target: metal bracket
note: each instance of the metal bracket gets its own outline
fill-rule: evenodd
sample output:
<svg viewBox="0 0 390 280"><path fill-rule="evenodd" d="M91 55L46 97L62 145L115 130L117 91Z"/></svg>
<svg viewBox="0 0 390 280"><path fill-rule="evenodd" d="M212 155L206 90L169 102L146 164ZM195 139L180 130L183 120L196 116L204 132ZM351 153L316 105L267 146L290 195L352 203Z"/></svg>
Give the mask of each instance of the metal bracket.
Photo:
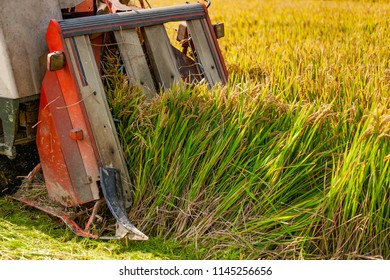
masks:
<svg viewBox="0 0 390 280"><path fill-rule="evenodd" d="M1 99L0 106L0 118L2 123L3 137L4 135L3 143L0 143L0 154L7 155L10 159L14 159L16 156L16 151L14 145L15 138L17 131L18 119L19 101L14 99Z"/></svg>
<svg viewBox="0 0 390 280"><path fill-rule="evenodd" d="M101 186L107 205L117 222L116 236L111 238L112 237L101 237L101 239L121 239L127 237L131 240L148 240L148 237L134 226L129 220L125 210L123 197L122 192L120 176L118 169L100 167Z"/></svg>

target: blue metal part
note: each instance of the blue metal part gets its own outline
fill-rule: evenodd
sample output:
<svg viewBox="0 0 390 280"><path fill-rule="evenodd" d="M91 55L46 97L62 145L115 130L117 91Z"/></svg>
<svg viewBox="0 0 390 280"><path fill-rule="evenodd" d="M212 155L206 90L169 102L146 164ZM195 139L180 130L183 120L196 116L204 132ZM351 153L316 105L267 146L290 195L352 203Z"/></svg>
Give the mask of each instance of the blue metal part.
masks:
<svg viewBox="0 0 390 280"><path fill-rule="evenodd" d="M117 221L119 225L119 231L117 228L117 233L115 239L122 238L126 236L132 240L148 240L148 237L134 226L129 220L125 210L121 184L120 175L118 170L113 168L108 168L100 167L101 187L107 204L112 214Z"/></svg>

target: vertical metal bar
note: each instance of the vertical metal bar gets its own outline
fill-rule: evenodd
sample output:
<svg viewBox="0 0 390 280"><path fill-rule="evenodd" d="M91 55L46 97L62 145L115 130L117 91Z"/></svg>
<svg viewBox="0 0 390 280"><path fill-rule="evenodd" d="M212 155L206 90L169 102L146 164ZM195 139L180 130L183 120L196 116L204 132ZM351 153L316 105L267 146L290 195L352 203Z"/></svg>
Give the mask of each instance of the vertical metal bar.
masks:
<svg viewBox="0 0 390 280"><path fill-rule="evenodd" d="M72 38L78 55L74 55L75 61L73 61L73 68L84 73L83 77L86 85L83 86L82 79L79 79L79 84L81 91L81 97L85 107L100 158L103 167L111 167L120 170L123 189L123 194L125 198L126 207L131 206L131 186L129 174L123 152L116 130L115 125L109 107L104 89L97 66L94 56L89 36L85 35ZM68 48L71 43L67 40ZM82 69L77 69L79 67Z"/></svg>
<svg viewBox="0 0 390 280"><path fill-rule="evenodd" d="M121 55L123 61L124 61L128 76L131 84L137 86L142 89L144 93L147 97L151 98L155 95L156 91L153 79L144 53L141 45L139 39L136 29L130 29L128 30L115 31L114 33Z"/></svg>
<svg viewBox="0 0 390 280"><path fill-rule="evenodd" d="M154 73L160 88L168 88L173 87L171 86L180 82L181 78L175 56L173 52L172 47L165 29L163 25L158 25L142 28L142 32L145 42L146 47L152 66Z"/></svg>

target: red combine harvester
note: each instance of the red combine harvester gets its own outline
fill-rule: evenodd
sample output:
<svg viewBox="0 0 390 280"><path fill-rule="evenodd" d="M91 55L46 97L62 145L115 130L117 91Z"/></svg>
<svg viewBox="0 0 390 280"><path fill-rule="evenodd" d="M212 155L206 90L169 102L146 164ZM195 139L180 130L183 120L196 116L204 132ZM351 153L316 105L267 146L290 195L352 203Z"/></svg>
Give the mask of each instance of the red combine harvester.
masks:
<svg viewBox="0 0 390 280"><path fill-rule="evenodd" d="M93 238L148 240L147 236L136 228L128 219L128 210L131 206L133 188L122 149L106 97L101 67L105 45L115 45L128 78L129 83L140 88L146 96L150 97L163 88L170 88L173 84L204 81L210 86L227 83L227 72L217 41L223 34L223 24L211 25L205 2L152 9L147 1L132 1L138 3L128 6L131 1L107 0L14 0L0 2L0 194L13 193L14 198L44 211L62 220L78 235ZM115 222L115 234L105 236L90 230L103 204L107 205ZM177 38L182 44L182 50L173 47L164 26L171 22L179 22ZM34 184L29 184L38 170L43 172L45 194L37 196ZM21 183L19 176L28 174L23 191L15 192ZM84 216L83 225L79 224L80 216Z"/></svg>

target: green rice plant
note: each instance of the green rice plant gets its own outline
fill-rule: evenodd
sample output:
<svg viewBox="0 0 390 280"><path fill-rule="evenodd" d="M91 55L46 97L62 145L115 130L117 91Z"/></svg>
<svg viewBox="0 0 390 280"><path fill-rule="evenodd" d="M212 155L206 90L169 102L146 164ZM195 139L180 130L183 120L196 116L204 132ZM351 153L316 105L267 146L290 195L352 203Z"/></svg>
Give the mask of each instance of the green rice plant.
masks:
<svg viewBox="0 0 390 280"><path fill-rule="evenodd" d="M386 258L390 257L387 242L390 233L388 205L389 169L389 86L388 73L390 52L386 46L390 6L385 3L358 2L353 5L345 1L245 1L246 9L238 1L213 1L213 12L216 22L223 18L227 27L227 37L220 42L231 74L229 84L224 88L174 88L145 103L139 92L129 88L114 89L114 114L121 122L118 127L123 141L134 186L134 203L130 216L141 228L152 236L177 239L198 249L200 258L216 258L221 255L243 258Z"/></svg>
<svg viewBox="0 0 390 280"><path fill-rule="evenodd" d="M374 116L368 118L358 130L350 145L346 146L345 153L335 164L328 194L320 211L328 219L320 223L323 231L327 235L322 241L322 250L327 251L331 250L336 253L336 257L343 257L347 255L389 256L389 246L388 241L390 229L389 216L389 207L388 203L390 180L389 173L389 128L388 123L379 129Z"/></svg>

